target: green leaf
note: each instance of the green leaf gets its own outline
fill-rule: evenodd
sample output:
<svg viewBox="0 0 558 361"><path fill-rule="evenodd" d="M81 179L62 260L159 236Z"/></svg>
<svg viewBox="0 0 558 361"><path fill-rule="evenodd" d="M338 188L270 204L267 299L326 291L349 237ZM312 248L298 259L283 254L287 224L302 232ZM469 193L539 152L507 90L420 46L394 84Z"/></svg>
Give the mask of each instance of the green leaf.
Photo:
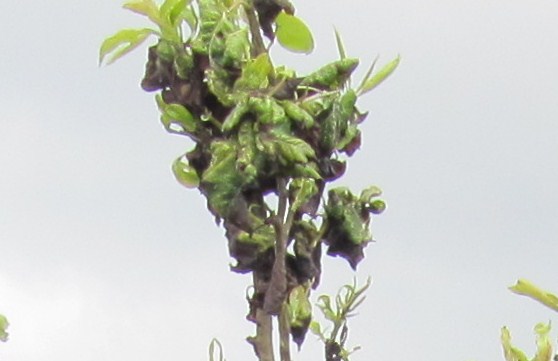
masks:
<svg viewBox="0 0 558 361"><path fill-rule="evenodd" d="M226 66L240 67L240 66L245 60L249 56L250 42L248 36L248 29L241 29L239 30L227 35L225 42L225 48L223 56L223 65Z"/></svg>
<svg viewBox="0 0 558 361"><path fill-rule="evenodd" d="M312 333L319 337L323 340L325 340L325 338L323 334L321 329L321 325L316 321L311 321L309 328Z"/></svg>
<svg viewBox="0 0 558 361"><path fill-rule="evenodd" d="M229 132L239 124L245 114L249 111L249 105L245 102L241 102L233 108L225 119L220 129L224 132Z"/></svg>
<svg viewBox="0 0 558 361"><path fill-rule="evenodd" d="M318 170L318 168L314 162L313 162L302 165L303 164L296 164L294 165L292 174L296 177L305 177L315 179L322 179L322 178Z"/></svg>
<svg viewBox="0 0 558 361"><path fill-rule="evenodd" d="M310 178L296 178L289 184L289 190L294 197L294 201L292 202L291 209L294 211L296 211L304 204L314 195L319 191L314 180Z"/></svg>
<svg viewBox="0 0 558 361"><path fill-rule="evenodd" d="M194 188L198 187L200 180L195 169L188 164L184 156L182 156L175 160L172 165L172 170L178 182L184 186L188 188Z"/></svg>
<svg viewBox="0 0 558 361"><path fill-rule="evenodd" d="M531 298L558 312L558 297L555 295L540 288L529 281L524 279L520 279L514 286L509 287L509 290L517 294L526 296Z"/></svg>
<svg viewBox="0 0 558 361"><path fill-rule="evenodd" d="M302 128L307 129L311 128L314 124L314 119L308 112L298 105L290 100L287 100L281 103L285 112L288 117L298 123Z"/></svg>
<svg viewBox="0 0 558 361"><path fill-rule="evenodd" d="M534 329L537 336L536 344L537 348L536 354L532 361L551 361L553 356L552 343L550 337L549 338L551 328L550 321L548 324L542 323L537 324Z"/></svg>
<svg viewBox="0 0 558 361"><path fill-rule="evenodd" d="M293 15L288 14L281 10L276 19L276 36L280 44L285 48L293 52L302 53L311 53L314 47L314 41L310 30L302 20Z"/></svg>
<svg viewBox="0 0 558 361"><path fill-rule="evenodd" d="M273 66L267 53L264 53L259 55L256 59L247 63L242 70L242 73L239 79L237 79L234 85L234 91L245 91L262 89L267 87L269 83L268 78L273 69Z"/></svg>
<svg viewBox="0 0 558 361"><path fill-rule="evenodd" d="M337 29L335 28L334 27L336 41L337 47L339 53L340 59L344 59L347 57L344 45L341 37Z"/></svg>
<svg viewBox="0 0 558 361"><path fill-rule="evenodd" d="M8 338L8 334L6 331L9 325L9 323L5 316L4 316L0 314L0 341L5 342L6 342Z"/></svg>
<svg viewBox="0 0 558 361"><path fill-rule="evenodd" d="M210 149L212 156L209 167L204 172L202 176L201 185L207 197L210 210L216 215L222 218L227 216L233 199L241 190L241 188L246 181L246 175L241 172L237 169L237 148L236 144L230 141L214 141L211 145Z"/></svg>
<svg viewBox="0 0 558 361"><path fill-rule="evenodd" d="M173 26L176 26L181 14L185 9L187 5L190 1L184 0L165 0L161 6L159 11L160 13L160 17Z"/></svg>
<svg viewBox="0 0 558 361"><path fill-rule="evenodd" d="M379 71L371 77L363 82L359 88L358 92L360 96L361 95L368 92L372 90L376 87L392 74L400 63L400 56L397 56L396 58L387 64Z"/></svg>
<svg viewBox="0 0 558 361"><path fill-rule="evenodd" d="M379 187L375 186L370 186L362 191L359 198L360 202L366 203L370 203L372 200L372 198L382 195L382 191Z"/></svg>
<svg viewBox="0 0 558 361"><path fill-rule="evenodd" d="M186 132L191 133L195 131L196 127L196 122L194 116L183 106L180 104L173 103L165 105L163 112L162 118L164 125L168 130L172 124L177 124ZM168 121L168 124L164 124Z"/></svg>
<svg viewBox="0 0 558 361"><path fill-rule="evenodd" d="M159 25L161 25L159 9L156 3L152 0L138 0L126 2L123 6L123 8L127 9L141 15L147 16L151 21Z"/></svg>
<svg viewBox="0 0 558 361"><path fill-rule="evenodd" d="M343 86L357 66L358 66L359 60L355 58L346 58L344 59L335 61L320 68L316 71L306 76L300 84L302 86L309 86L321 89L337 89Z"/></svg>
<svg viewBox="0 0 558 361"><path fill-rule="evenodd" d="M285 122L287 118L284 110L282 106L280 106L274 98L266 96L264 97L254 97L256 96L248 98L248 104L251 112L257 117L257 121L262 124L273 124L277 125Z"/></svg>
<svg viewBox="0 0 558 361"><path fill-rule="evenodd" d="M299 285L292 289L289 295L288 302L290 318L290 326L301 326L301 324L311 318L312 312L312 307L310 301L308 300L309 292L307 288L303 285Z"/></svg>
<svg viewBox="0 0 558 361"><path fill-rule="evenodd" d="M505 326L501 330L501 342L504 350L504 354L506 361L529 361L529 360L525 353L511 344L511 335L509 331Z"/></svg>
<svg viewBox="0 0 558 361"><path fill-rule="evenodd" d="M140 45L141 43L145 41L148 36L152 34L157 34L154 30L146 28L142 29L124 29L105 39L101 45L99 56L99 64L101 64L107 55L111 54L106 64L111 64Z"/></svg>
<svg viewBox="0 0 558 361"><path fill-rule="evenodd" d="M272 143L280 161L284 164L295 163L307 163L310 158L315 158L315 153L313 148L303 140L299 138L279 131L272 132L274 139L270 140Z"/></svg>

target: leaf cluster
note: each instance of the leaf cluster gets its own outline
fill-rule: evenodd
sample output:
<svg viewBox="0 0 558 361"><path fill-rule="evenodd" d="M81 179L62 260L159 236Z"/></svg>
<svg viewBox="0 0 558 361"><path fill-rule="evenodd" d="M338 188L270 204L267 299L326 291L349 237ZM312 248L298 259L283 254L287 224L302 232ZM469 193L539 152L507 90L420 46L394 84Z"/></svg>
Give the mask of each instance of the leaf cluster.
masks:
<svg viewBox="0 0 558 361"><path fill-rule="evenodd" d="M520 349L514 346L511 342L511 334L507 327L503 327L501 331L501 341L503 348L506 361L551 361L553 358L553 352L552 341L550 335L551 327L550 323L538 323L534 328L534 332L536 336L536 352L533 358L529 359L527 355ZM558 312L558 296L539 287L529 281L524 279L519 279L514 286L508 287L514 293L528 297L541 303L553 310ZM554 360L557 360L555 355Z"/></svg>
<svg viewBox="0 0 558 361"><path fill-rule="evenodd" d="M399 62L399 57L373 75L373 65L357 88L351 88L351 75L360 61L347 57L340 36L335 33L341 58L301 77L292 69L274 65L266 47L261 45L265 36L271 46L275 38L286 49L300 53L309 53L314 47L313 36L302 20L294 15L294 6L285 0L165 0L159 5L152 0L126 2L125 8L148 18L156 26L152 28L124 29L103 41L100 52L100 61L114 62L153 35L158 38L157 43L149 48L145 72L141 85L145 91L155 92L163 126L168 132L188 137L196 144L173 163L172 169L178 181L189 188L197 188L206 197L208 209L225 228L229 252L236 262L231 270L242 273L252 273L264 284L251 295L249 320L254 318L272 292L288 308L292 337L300 346L310 323L311 311L308 300L310 288L318 286L321 272L322 245L327 247L327 255L344 257L354 269L364 256L363 249L372 238L369 227L372 215L381 213L385 207L377 187L366 188L358 197L345 188L335 188L326 193L326 185L343 175L346 169L345 157L352 156L361 144L360 125L368 115L357 108L358 97L373 89L391 74ZM284 277L284 288L271 285L277 277ZM278 199L276 210L268 201L270 195Z"/></svg>

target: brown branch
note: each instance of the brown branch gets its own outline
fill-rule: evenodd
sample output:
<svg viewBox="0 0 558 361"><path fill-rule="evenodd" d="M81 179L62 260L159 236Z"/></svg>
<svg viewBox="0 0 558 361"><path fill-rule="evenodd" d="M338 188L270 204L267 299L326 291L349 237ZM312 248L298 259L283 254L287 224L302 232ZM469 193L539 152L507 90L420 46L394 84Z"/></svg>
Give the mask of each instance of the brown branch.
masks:
<svg viewBox="0 0 558 361"><path fill-rule="evenodd" d="M270 283L265 295L264 304L264 310L271 315L280 315L283 303L286 297L287 289L286 264L286 251L288 234L289 230L285 229L284 223L287 206L288 198L286 187L286 181L283 177L277 179L279 201L278 202L278 213L273 217L272 222L274 226L276 234L275 251L275 259L272 270Z"/></svg>
<svg viewBox="0 0 558 361"><path fill-rule="evenodd" d="M244 2L244 9L248 20L251 37L253 46L252 45L251 54L254 59L261 54L266 52L266 48L264 44L262 36L260 31L260 27L252 0L248 0Z"/></svg>
<svg viewBox="0 0 558 361"><path fill-rule="evenodd" d="M281 313L278 317L280 342L280 355L281 361L291 361L290 350L290 325L287 307L284 303Z"/></svg>
<svg viewBox="0 0 558 361"><path fill-rule="evenodd" d="M256 336L248 338L248 342L251 343L257 356L260 361L274 361L273 340L272 336L273 332L272 321L272 316L265 312L261 307L257 307L255 312L256 332ZM254 288L256 294L260 292L265 292L266 284L267 282L263 279L259 273L255 272L253 275Z"/></svg>

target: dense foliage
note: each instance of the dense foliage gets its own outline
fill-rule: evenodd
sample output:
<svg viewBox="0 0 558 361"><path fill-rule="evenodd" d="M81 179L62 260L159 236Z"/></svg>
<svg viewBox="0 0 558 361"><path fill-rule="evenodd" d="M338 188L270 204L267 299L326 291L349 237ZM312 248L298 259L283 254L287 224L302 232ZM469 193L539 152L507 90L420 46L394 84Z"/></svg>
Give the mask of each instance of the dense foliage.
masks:
<svg viewBox="0 0 558 361"><path fill-rule="evenodd" d="M112 62L137 46L151 35L158 37L157 43L149 48L146 69L141 85L144 90L157 93L156 100L164 127L170 132L188 137L194 141L195 146L175 161L172 168L178 181L187 187L198 188L206 198L209 211L224 227L230 255L237 261L232 271L253 274L254 287L249 299L249 319L257 323L257 335L249 339L260 359L271 359L270 319L272 314L279 318L281 339L290 333L293 341L301 346L312 318L312 307L309 301L310 291L320 282L322 250L329 255L343 257L354 270L364 256L363 250L372 238L369 227L373 215L381 213L385 207L379 188L372 186L357 194L343 187L325 189L327 184L342 176L347 168L344 156L352 156L361 144L360 125L368 115L357 108L358 97L374 88L392 73L400 61L398 57L374 75L372 66L358 87L352 89L350 77L360 61L346 56L340 36L336 34L340 58L307 75L299 76L294 70L273 64L268 51L276 39L287 50L300 53L310 53L315 45L312 34L303 21L294 15L294 6L286 0L196 0L166 0L159 6L151 0L127 2L124 7L149 18L158 28L125 29L106 39L101 48L100 61ZM333 336L327 349L328 359L339 359L343 349ZM288 360L288 348L281 346L281 360Z"/></svg>

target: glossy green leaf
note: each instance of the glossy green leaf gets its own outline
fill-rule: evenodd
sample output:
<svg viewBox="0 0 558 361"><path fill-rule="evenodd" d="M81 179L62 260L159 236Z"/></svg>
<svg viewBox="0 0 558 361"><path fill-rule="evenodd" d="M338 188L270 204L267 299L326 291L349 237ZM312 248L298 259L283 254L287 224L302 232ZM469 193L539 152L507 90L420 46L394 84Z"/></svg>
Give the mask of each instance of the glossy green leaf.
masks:
<svg viewBox="0 0 558 361"><path fill-rule="evenodd" d="M275 34L280 44L285 48L291 51L299 53L310 53L314 47L314 41L311 32L304 22L296 16L288 14L281 10L276 19L276 32Z"/></svg>
<svg viewBox="0 0 558 361"><path fill-rule="evenodd" d="M188 188L194 188L198 187L200 180L195 169L189 165L184 157L180 157L173 162L172 166L172 170L178 182L184 186Z"/></svg>
<svg viewBox="0 0 558 361"><path fill-rule="evenodd" d="M146 16L153 22L161 26L159 9L156 3L152 0L138 0L126 2L123 6L124 8L134 12L138 14Z"/></svg>
<svg viewBox="0 0 558 361"><path fill-rule="evenodd" d="M554 311L558 311L558 297L555 295L540 288L529 281L524 279L520 279L514 286L508 287L511 291L517 294L526 296L531 298L537 301L554 310Z"/></svg>
<svg viewBox="0 0 558 361"><path fill-rule="evenodd" d="M109 37L104 40L100 48L99 59L99 63L101 65L106 56L110 56L106 64L111 64L140 45L144 42L149 35L156 34L154 30L146 28L142 29L124 29Z"/></svg>
<svg viewBox="0 0 558 361"><path fill-rule="evenodd" d="M400 62L400 55L393 60L387 64L375 74L368 79L363 82L359 88L358 93L361 95L368 92L372 90L380 84L392 74L398 66Z"/></svg>
<svg viewBox="0 0 558 361"><path fill-rule="evenodd" d="M8 338L8 334L6 331L9 325L9 323L5 316L4 316L0 314L0 341L5 342L6 342Z"/></svg>

